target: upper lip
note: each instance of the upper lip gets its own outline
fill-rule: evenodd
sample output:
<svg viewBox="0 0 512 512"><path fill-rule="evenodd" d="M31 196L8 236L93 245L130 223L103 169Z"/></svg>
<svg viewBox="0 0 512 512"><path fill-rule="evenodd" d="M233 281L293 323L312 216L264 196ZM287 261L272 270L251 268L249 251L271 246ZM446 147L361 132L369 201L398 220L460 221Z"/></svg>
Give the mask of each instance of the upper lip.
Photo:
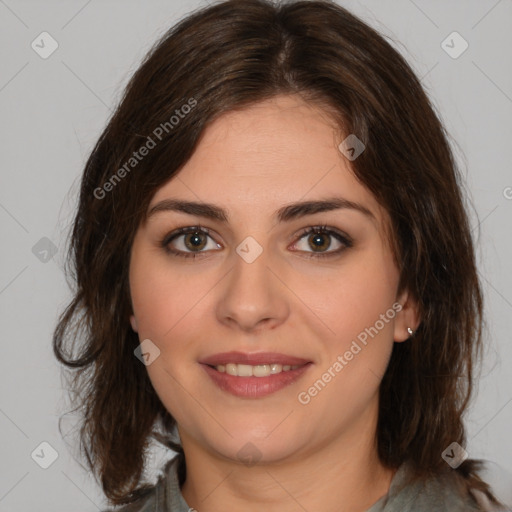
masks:
<svg viewBox="0 0 512 512"><path fill-rule="evenodd" d="M308 360L280 353L269 352L247 353L233 351L215 354L204 358L199 361L200 363L212 366L223 365L230 363L240 364L257 365L273 363L285 365L302 365L310 362Z"/></svg>

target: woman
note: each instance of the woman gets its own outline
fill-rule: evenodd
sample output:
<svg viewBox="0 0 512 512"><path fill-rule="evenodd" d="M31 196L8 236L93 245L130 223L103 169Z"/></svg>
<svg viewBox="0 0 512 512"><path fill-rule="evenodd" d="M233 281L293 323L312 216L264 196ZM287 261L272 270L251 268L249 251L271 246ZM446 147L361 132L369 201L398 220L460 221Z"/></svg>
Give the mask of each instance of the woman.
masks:
<svg viewBox="0 0 512 512"><path fill-rule="evenodd" d="M240 509L354 511L498 510L498 501L478 474L479 462L467 458L462 417L471 396L473 369L481 348L482 297L476 270L473 246L455 164L441 124L409 65L380 35L334 2L310 1L274 5L264 0L227 1L194 12L174 27L154 47L128 84L124 97L86 163L70 249L77 290L53 337L56 358L77 371L71 384L85 412L81 430L82 445L89 464L112 504L125 504L124 510L211 511ZM142 478L152 437L177 452L153 488ZM76 338L84 345L74 361L63 355L64 343Z"/></svg>

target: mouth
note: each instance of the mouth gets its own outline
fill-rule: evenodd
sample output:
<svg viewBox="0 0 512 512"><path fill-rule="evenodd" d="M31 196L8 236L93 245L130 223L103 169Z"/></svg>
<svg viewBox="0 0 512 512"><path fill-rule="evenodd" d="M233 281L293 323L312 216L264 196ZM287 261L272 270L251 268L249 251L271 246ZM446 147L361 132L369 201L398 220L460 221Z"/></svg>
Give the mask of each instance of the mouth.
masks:
<svg viewBox="0 0 512 512"><path fill-rule="evenodd" d="M226 373L232 376L243 377L258 377L260 378L278 374L284 372L292 371L304 365L284 365L276 363L271 363L255 365L228 363L224 365L209 366L217 371L221 373Z"/></svg>
<svg viewBox="0 0 512 512"><path fill-rule="evenodd" d="M252 354L237 352L212 355L200 361L200 363L215 385L222 390L238 397L249 398L260 398L276 392L290 385L300 379L313 363L305 359L283 354L271 353L256 353Z"/></svg>
<svg viewBox="0 0 512 512"><path fill-rule="evenodd" d="M233 352L218 353L204 358L199 361L200 363L215 367L219 366L226 366L230 364L241 365L260 366L265 365L278 364L284 366L299 366L312 361L306 359L280 353L270 352L244 353L246 352L231 351Z"/></svg>

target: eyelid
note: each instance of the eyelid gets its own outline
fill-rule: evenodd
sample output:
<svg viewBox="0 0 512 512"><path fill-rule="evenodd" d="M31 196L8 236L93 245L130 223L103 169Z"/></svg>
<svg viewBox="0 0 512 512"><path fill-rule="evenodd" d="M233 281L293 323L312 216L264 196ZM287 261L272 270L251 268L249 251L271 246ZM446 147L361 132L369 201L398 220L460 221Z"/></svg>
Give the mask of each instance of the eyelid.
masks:
<svg viewBox="0 0 512 512"><path fill-rule="evenodd" d="M213 241L213 237L211 236L212 230L201 225L199 224L192 226L186 226L178 228L167 234L164 237L158 244L167 252L172 255L194 258L207 253L204 251L200 251L196 252L192 251L188 252L169 248L170 243L177 238L184 235L197 232L209 236ZM218 245L218 241L214 243Z"/></svg>
<svg viewBox="0 0 512 512"><path fill-rule="evenodd" d="M334 257L339 256L344 250L353 246L353 240L349 235L338 229L325 224L320 225L315 225L304 228L296 235L297 241L294 245L307 235L318 233L333 237L344 246L335 250L321 252L309 251L305 251L306 258L314 257L312 258Z"/></svg>
<svg viewBox="0 0 512 512"><path fill-rule="evenodd" d="M335 238L344 246L333 251L316 252L314 251L294 251L307 254L306 259L311 257L319 259L325 257L333 257L337 256L346 249L353 246L353 241L351 237L344 232L336 228L323 224L321 225L313 225L303 228L293 236L296 240L293 245L299 242L307 235L317 233L327 235ZM172 241L181 236L192 233L198 233L203 234L211 238L218 245L219 245L211 235L213 231L199 224L198 225L181 227L174 230L166 235L158 244L168 253L174 256L190 258L202 257L203 254L207 254L211 251L185 251L172 249L168 246Z"/></svg>

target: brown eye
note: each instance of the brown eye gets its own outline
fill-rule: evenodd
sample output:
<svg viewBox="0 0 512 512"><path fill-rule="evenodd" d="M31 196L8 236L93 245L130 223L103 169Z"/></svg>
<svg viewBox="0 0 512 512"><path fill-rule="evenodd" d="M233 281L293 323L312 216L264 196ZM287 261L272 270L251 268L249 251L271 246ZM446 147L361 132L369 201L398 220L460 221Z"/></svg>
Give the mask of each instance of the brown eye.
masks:
<svg viewBox="0 0 512 512"><path fill-rule="evenodd" d="M346 235L342 234L336 230L327 228L327 226L318 226L308 228L302 232L299 241L306 239L307 243L304 248L301 249L298 242L295 245L299 251L309 253L306 257L326 257L339 255L343 251L353 245L352 240ZM338 244L338 247L333 250L328 250L333 244L333 239L335 240L334 245Z"/></svg>
<svg viewBox="0 0 512 512"><path fill-rule="evenodd" d="M314 233L308 235L308 239L309 245L312 249L316 251L317 249L321 252L324 250L328 249L331 243L329 236L324 233Z"/></svg>
<svg viewBox="0 0 512 512"><path fill-rule="evenodd" d="M194 226L194 227L181 228L171 233L163 239L160 245L168 252L178 256L195 258L205 252L207 252L202 250L208 247L207 246L209 237L212 241L210 249L217 249L222 247L214 241L206 228L198 227Z"/></svg>
<svg viewBox="0 0 512 512"><path fill-rule="evenodd" d="M206 237L200 233L196 232L194 233L184 234L184 243L188 250L201 250L206 244Z"/></svg>

